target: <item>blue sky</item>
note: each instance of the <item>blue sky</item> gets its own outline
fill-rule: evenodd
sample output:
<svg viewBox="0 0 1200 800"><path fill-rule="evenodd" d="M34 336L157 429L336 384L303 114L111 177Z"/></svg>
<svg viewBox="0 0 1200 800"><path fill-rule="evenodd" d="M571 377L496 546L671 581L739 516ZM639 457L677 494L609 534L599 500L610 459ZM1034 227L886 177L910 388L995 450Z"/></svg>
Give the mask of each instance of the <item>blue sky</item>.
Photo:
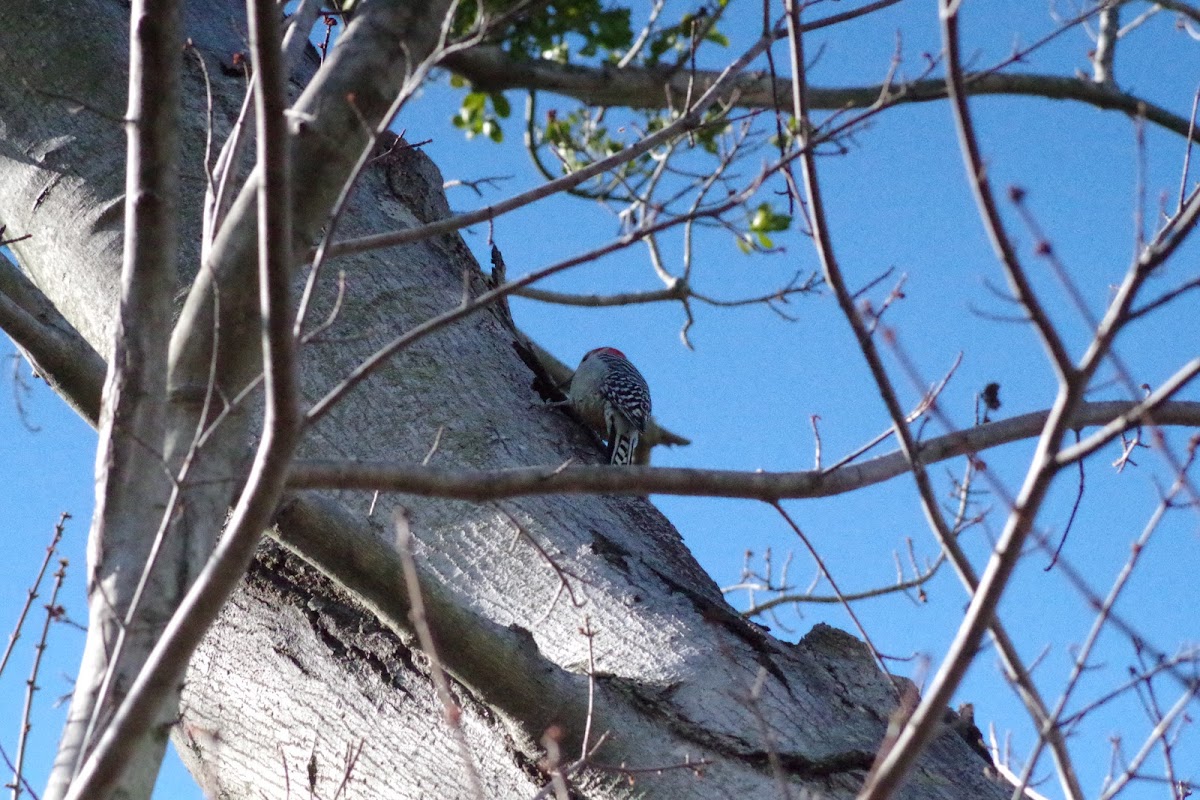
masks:
<svg viewBox="0 0 1200 800"><path fill-rule="evenodd" d="M776 470L810 468L814 457L809 415L818 414L826 464L883 431L889 424L846 324L828 295L792 300L789 323L762 306L728 310L696 305L691 351L680 343L681 311L674 304L595 311L514 300L515 319L544 346L572 365L587 349L608 344L624 350L649 379L659 420L694 440L693 446L654 454L657 465ZM847 155L819 159L835 246L851 286L863 285L888 268L907 275L905 295L884 318L929 384L942 376L961 352L963 360L940 402L957 427L972 424L975 393L991 380L1001 383L1002 417L1048 407L1054 378L1030 329L986 317L1013 311L987 288L1003 283L966 187L949 109L943 102L890 110L852 138ZM1124 115L1072 104L1027 98L988 97L972 103L993 183L1026 188L1028 204L1095 312L1101 310L1132 255L1137 161L1133 125ZM83 621L84 546L91 504L95 435L23 368L25 419L10 398L0 403L0 519L6 520L12 568L0 587L0 633L14 620L60 511L72 513L62 550L72 563L63 601L71 616ZM847 592L888 584L896 577L892 556L909 538L922 561L937 555L909 478L901 478L848 496L786 504ZM1152 479L1170 482L1159 458L1144 452L1137 467L1116 475L1107 452L1087 464L1087 487L1064 554L1103 594L1157 500ZM1001 614L1049 701L1054 700L1092 616L1059 571L1043 572L1045 556L1032 553L1022 565L1001 606ZM697 558L722 586L737 582L745 551L795 554L791 581L803 586L815 575L811 562L771 508L753 502L659 497L654 501L673 520ZM1121 608L1153 645L1168 653L1198 639L1192 588L1197 571L1196 522L1191 512L1174 512L1149 547ZM523 98L515 92L504 145L464 138L448 124L462 95L441 78L407 108L398 124L435 159L447 180L514 175L485 198L491 201L539 182L520 146ZM818 87L874 83L884 75L902 29L903 76L922 72L922 53L940 49L933 4L903 5L809 39L809 56L825 43L809 78ZM618 231L611 212L582 200L550 199L497 220L494 233L513 277L601 245ZM859 603L856 610L881 652L913 660L894 662L897 673L919 676L922 655L936 666L961 616L966 597L947 567L926 587L930 600L922 606L901 595ZM1200 70L1200 48L1164 12L1120 44L1116 76L1122 87L1186 115ZM818 266L809 242L793 232L776 237L783 254L745 256L721 233L699 238L693 282L700 291L730 299L769 291ZM1192 296L1122 336L1118 347L1138 381L1155 385L1196 352L1198 301ZM982 67L1053 27L1044 3L1014 1L964 4L964 51ZM65 710L51 703L69 692L84 634L62 625L53 627L31 739L29 779L40 791ZM1109 736L1122 730L1130 755L1150 728L1138 702L1130 696L1089 719L1071 741L1086 792L1098 796L1109 761ZM956 700L975 702L978 721L1011 733L1018 757L1031 746L1031 728L988 652L978 658ZM552 280L552 289L594 292L660 288L643 250L635 247ZM1005 205L1005 214L1033 279L1076 356L1089 334L1029 246L1033 238ZM1161 195L1176 197L1184 147L1178 135L1146 130L1146 187L1151 217ZM0 683L0 742L11 755L38 616L34 614ZM1074 30L1031 58L1023 70L1066 74L1086 69L1087 36ZM1119 682L1135 657L1125 639L1108 633L1097 669L1080 689L1083 702ZM817 622L852 627L837 606L807 606L768 622L785 639L801 635ZM1026 441L985 454L989 471L1015 493L1033 446ZM1075 476L1062 476L1039 522L1054 536L1060 535L1075 497ZM966 533L962 543L980 566L1003 520L1003 502L994 494L980 499L995 508L989 526ZM755 33L759 12L735 1L727 29L735 51ZM200 797L186 772L171 759L156 797ZM1151 285L1156 292L1196 274L1194 242ZM1179 777L1199 781L1200 745L1189 729L1178 744ZM488 263L486 225L463 232L481 263ZM452 208L466 211L484 202L467 188L449 191ZM948 505L954 462L930 471ZM1162 785L1140 784L1125 797L1169 797ZM679 262L678 234L663 239L669 269ZM904 401L913 404L921 392L894 371ZM569 101L542 95L538 108L570 110ZM1128 397L1112 384L1096 392L1094 399ZM1167 706L1175 700L1175 687L1162 683ZM843 10L823 3L813 15ZM1053 780L1038 789L1058 797ZM713 49L709 67L728 53ZM926 436L944 432L932 422Z"/></svg>

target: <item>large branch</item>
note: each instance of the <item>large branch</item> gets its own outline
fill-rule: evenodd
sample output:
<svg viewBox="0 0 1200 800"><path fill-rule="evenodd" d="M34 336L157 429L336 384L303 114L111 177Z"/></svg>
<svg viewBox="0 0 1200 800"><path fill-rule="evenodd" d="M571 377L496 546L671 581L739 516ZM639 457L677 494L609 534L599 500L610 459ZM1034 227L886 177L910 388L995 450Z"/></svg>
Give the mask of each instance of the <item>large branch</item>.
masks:
<svg viewBox="0 0 1200 800"><path fill-rule="evenodd" d="M702 575L676 576L661 554L652 519L639 510L636 550L611 524L585 536L594 538L579 560L556 556L565 569L583 571L582 580L594 604L588 611L599 631L595 645L606 666L619 668L598 680L591 723L593 733L612 732L596 763L671 766L685 753L701 753L714 761L702 782L686 770L669 770L654 778L654 787L678 797L701 796L712 787L743 781L760 772L768 754L752 735L749 741L697 724L692 698L727 708L729 686L749 686L760 663L788 681L809 683L809 676L831 675L831 681L805 689L798 697L820 696L852 686L870 686L872 708L882 706L880 682L867 652L850 638L824 629L797 645L783 647L739 619L708 592ZM576 752L587 724L587 677L563 666L562 644L549 638L545 622L498 623L470 610L451 586L435 580L423 586L431 626L441 640L455 643L443 656L466 701L468 718L473 701L487 702L524 739L535 739L552 723L562 729L564 752ZM244 653L259 675L266 660L285 659L267 672L290 680L289 659L304 659L300 677L313 676L307 692L285 682L282 695L308 708L314 695L348 699L324 681L330 675L317 667L324 643L303 638L304 626L270 645L244 651L224 643L208 646L187 684L198 700L184 707L184 756L202 765L198 777L210 789L236 783L222 771L226 752L243 759L245 734L222 722L221 709L242 709L240 687L250 686L255 701L282 702L276 688L237 678L223 683L225 657ZM321 499L301 496L285 502L279 517L278 538L334 579L403 639L413 636L396 553L379 539L368 516ZM660 581L666 582L671 596L700 611L697 624L671 646L680 651L696 638L719 633L726 651L718 648L712 666L725 688L711 689L692 681L661 683L680 668L661 671L679 658L655 642L654 670L644 679L613 660L613 635L623 642L642 633L641 615L658 605L652 595ZM838 713L833 722L821 712L826 728L820 737L788 743L783 753L794 780L820 784L823 780L854 783L854 775L866 768L877 732L869 721L849 727ZM627 552L620 560L640 576L634 608L619 603L620 623L609 619L602 590L613 577L599 571L609 560L588 555L603 542ZM417 700L374 706L381 725L358 729L376 751L389 752L388 729L395 735L393 708L418 708ZM381 657L395 659L396 646L380 636L370 615L344 624L367 634L356 646L382 645ZM330 612L338 603L328 591L299 602L326 627L347 611ZM275 786L278 756L274 744L259 757L270 773L259 773L257 786L270 796L286 797L286 789ZM273 626L292 618L296 597L275 594L265 608ZM743 643L750 643L758 654L747 673L728 674ZM236 714L239 727L252 728L246 720L275 720L274 712L248 705ZM245 608L257 589L251 587L231 610L238 631L246 627ZM785 692L779 711L769 699L772 717L790 729L787 710L797 699ZM593 523L602 519L599 504L573 500L564 508L581 508ZM263 584L265 574L291 574L270 560L271 567L256 570L250 584ZM564 428L565 417L534 410L531 416ZM323 730L322 753L339 742L337 729ZM221 702L199 702L215 680ZM484 540L502 540L492 559L511 551L506 538L489 535ZM457 441L451 430L442 451L454 454ZM542 601L534 603L534 617L542 621L547 612ZM376 775L360 767L355 780L375 781ZM551 532L530 520L532 535L545 536ZM420 516L428 528L434 508L426 507ZM208 730L223 731L219 741L204 738ZM337 651L333 663L344 664L347 654ZM539 597L538 581L524 594ZM527 563L521 569L525 580L532 578ZM286 719L299 708L278 711ZM816 711L815 706L800 717L807 720ZM566 617L571 631L574 608ZM228 630L216 641L228 642ZM743 730L742 719L730 729ZM290 739L283 752L290 758ZM476 744L478 754L490 749Z"/></svg>
<svg viewBox="0 0 1200 800"><path fill-rule="evenodd" d="M589 706L587 677L566 671L543 656L527 630L499 625L459 604L435 582L420 581L427 622L443 641L454 642L440 656L455 678L471 686L482 697L519 723L524 735L535 741L553 724L563 724L569 738L562 745L578 752ZM349 590L390 629L413 642L416 636L402 563L394 547L379 540L370 528L336 504L316 498L292 497L283 504L273 536L286 547L300 555L341 586ZM602 703L593 724L600 730L627 730L646 723L627 700L615 694ZM623 753L628 760L643 754ZM666 764L671 755L660 753Z"/></svg>
<svg viewBox="0 0 1200 800"><path fill-rule="evenodd" d="M767 501L832 496L889 480L910 471L902 452L895 451L858 464L848 464L833 470L785 472L739 471L678 468L635 468L613 469L600 466L536 467L496 470L464 470L395 464L302 460L294 464L288 481L291 489L344 488L393 491L415 495L470 500L478 502L525 495L592 493L633 495L656 494L745 498ZM0 327L8 332L70 404L94 427L98 424L99 395L105 366L93 349L55 312L38 289L0 262ZM933 438L920 443L921 460L926 465L1038 436L1049 412L1037 411ZM1070 423L1077 428L1104 426L1123 431L1133 423L1128 414L1142 405L1122 400L1083 403ZM1200 401L1170 401L1155 405L1152 416L1156 425L1200 428ZM14 287L20 286L22 294L13 297ZM292 542L303 554L304 544Z"/></svg>
<svg viewBox="0 0 1200 800"><path fill-rule="evenodd" d="M545 59L525 61L513 59L498 46L481 46L453 54L443 63L482 91L497 92L513 89L549 91L600 107L662 108L667 97L676 108L711 87L720 73L710 70L687 71L668 66L615 68L607 65L598 67L563 64ZM1072 100L1103 109L1144 116L1147 120L1185 137L1189 136L1189 120L1134 94L1082 78L1040 74L986 72L965 75L966 91L972 95L1014 95L1056 100ZM835 110L870 107L885 95L894 103L916 103L946 99L947 89L943 78L900 83L838 88L807 88L811 108ZM744 108L774 109L780 99L790 96L792 78L760 72L742 74L722 93L721 102Z"/></svg>
<svg viewBox="0 0 1200 800"><path fill-rule="evenodd" d="M775 472L674 468L635 468L613 469L600 466L536 467L496 470L462 470L397 464L302 460L293 465L288 484L294 490L329 488L380 490L479 502L526 495L593 493L633 495L656 494L745 498L767 501L832 496L889 480L910 471L902 452L895 452L832 470ZM0 263L0 327L11 335L50 381L91 426L98 425L99 395L105 364L67 322L53 312L48 300L21 275ZM1038 436L1049 412L1044 410L995 421L921 442L921 461L927 465ZM1130 412L1142 405L1123 400L1083 403L1070 423L1076 428L1109 426L1118 431L1131 426ZM1170 401L1155 405L1152 416L1156 425L1200 428L1200 401ZM571 371L556 362L557 375L567 382ZM540 351L539 356L545 364L550 355ZM303 554L304 544L292 542ZM22 295L11 296L19 285Z"/></svg>
<svg viewBox="0 0 1200 800"><path fill-rule="evenodd" d="M6 259L0 257L0 328L11 337L40 376L86 420L94 427L98 426L102 388L107 367L103 358L62 315L50 300L22 273Z"/></svg>
<svg viewBox="0 0 1200 800"><path fill-rule="evenodd" d="M166 741L165 730L153 731L153 721L167 711L174 721L182 681L192 654L243 576L255 553L261 531L269 522L283 491L286 469L299 440L300 422L289 294L291 255L290 200L281 30L277 10L271 0L250 0L249 30L255 88L258 153L258 167L263 178L258 186L259 242L259 289L266 402L262 436L251 472L220 543L181 602L172 597L166 613L175 612L143 664L108 726L71 784L69 798L106 797L127 772L156 775L161 754L136 755L135 744L145 739ZM169 324L157 329L148 325L147 332L157 334L163 345ZM200 558L176 561L191 569ZM160 372L165 366L165 347L161 347ZM174 37L162 37L169 46Z"/></svg>
<svg viewBox="0 0 1200 800"><path fill-rule="evenodd" d="M435 635L463 648L444 656L459 683L464 726L493 796L530 796L544 780L536 737L551 717L537 699L566 700L564 748L581 740L579 709L588 671L599 673L597 725L613 725L609 742L640 759L628 766L667 767L691 754L713 760L702 781L685 770L641 773L638 790L672 797L767 796L783 781L836 798L852 797L895 703L888 684L848 636L812 635L798 645L784 644L737 620L656 509L640 499L538 497L485 506L410 498L416 558L431 588L426 596ZM333 796L348 777L330 765L350 742L364 749L353 775L355 791L369 797L462 796L458 755L447 745L440 707L430 704L424 656L404 644L410 635L392 559L372 572L362 565L337 566L324 556L355 558L370 551L369 536L389 556L388 532L358 492L340 494L329 528L312 528L306 556L347 586L393 628L386 629L328 582L302 582L312 572L270 546L195 656L176 733L205 790L214 796L290 797L303 774L320 796ZM308 433L313 458L421 459L437 437L436 464L459 470L593 456L595 447L567 417L532 408L529 370L512 354L510 333L485 311L424 339L373 378L372 391L354 392ZM483 280L458 236L443 236L346 262L348 291L335 336L306 348L307 397L319 397L385 341L462 302L464 274L477 295ZM365 177L345 225L359 235L447 218L440 176L416 154L398 153L396 164L380 165ZM347 84L327 95L332 108L305 108L296 135L312 137L299 167L312 222L337 191L344 154L355 146L317 127L327 112L339 118L350 90L360 108L374 100ZM911 798L1001 796L983 777L967 746L951 735L904 795ZM250 268L253 251L234 232L214 250L222 305L252 308L230 270ZM213 22L209 53L235 52L238 37L227 10L210 0L190 7ZM40 206L5 183L6 142L0 140L0 189L9 207L63 209L55 191ZM251 323L224 317L219 326L194 325L193 332L232 343ZM82 273L88 260L40 227L21 225L35 234L30 246L65 248ZM113 295L91 293L92 332L109 327ZM280 513L281 539L296 542L304 533L294 505ZM610 772L588 783L589 797L612 797L621 793ZM253 374L255 356L232 352L235 377ZM234 207L238 230L253 226L252 202ZM217 93L240 97L241 83L215 75ZM633 706L646 718L626 721L602 716ZM233 459L216 460L231 469L221 479L235 482L242 473ZM104 158L104 148L71 164L83 169ZM190 325L203 318L195 298L184 315ZM104 176L101 170L78 181L89 190ZM246 450L245 439L230 442L223 455ZM48 167L21 162L21 177ZM71 283L54 298L87 291ZM0 63L8 66L13 47L0 47ZM339 538L326 532L351 529L362 536ZM110 76L119 60L106 59L100 72ZM547 674L506 674L506 670L546 670ZM396 46L397 35L381 37L380 46ZM356 119L345 137L363 136ZM383 171L401 178L385 189ZM52 297L54 270L43 269ZM5 100L15 84L0 82ZM586 608L568 601L573 589ZM59 46L65 55L85 48Z"/></svg>
<svg viewBox="0 0 1200 800"><path fill-rule="evenodd" d="M560 726L564 736L560 747L569 752L579 752L591 705L591 728L596 731L621 731L623 735L609 739L598 760L603 763L673 763L676 749L688 742L663 737L635 700L608 680L590 688L596 693L589 704L588 677L567 671L542 655L528 630L500 625L466 608L435 582L421 581L429 626L456 646L445 649L442 659L452 676L513 721L523 736L536 741L550 726ZM283 501L271 536L348 592L397 635L411 642L415 637L401 561L393 547L381 541L364 522L338 504L315 496L295 493ZM80 372L80 393L69 397L90 424L96 425L103 363L94 361ZM41 362L59 351L56 322L31 320L32 330L21 342ZM864 753L847 752L807 765L811 770L832 769L839 763L867 759ZM68 328L72 344L61 353L66 360L87 358L91 348ZM714 606L709 610L725 624L755 630ZM46 302L35 287L30 288L32 298ZM647 750L644 742L657 742L661 747ZM871 658L863 651L862 661L869 666Z"/></svg>

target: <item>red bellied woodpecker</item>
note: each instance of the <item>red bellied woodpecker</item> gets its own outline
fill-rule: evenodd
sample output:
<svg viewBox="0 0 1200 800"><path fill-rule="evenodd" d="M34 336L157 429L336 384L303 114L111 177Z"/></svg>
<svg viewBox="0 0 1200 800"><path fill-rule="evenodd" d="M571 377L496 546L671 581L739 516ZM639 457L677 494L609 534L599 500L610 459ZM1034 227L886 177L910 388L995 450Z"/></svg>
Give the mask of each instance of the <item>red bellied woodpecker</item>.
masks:
<svg viewBox="0 0 1200 800"><path fill-rule="evenodd" d="M651 400L648 386L644 378L620 350L610 347L602 347L590 351L584 356L572 379L568 394L570 404L585 422L603 435L607 444L610 463L624 465L631 463L640 436L644 431L651 412Z"/></svg>

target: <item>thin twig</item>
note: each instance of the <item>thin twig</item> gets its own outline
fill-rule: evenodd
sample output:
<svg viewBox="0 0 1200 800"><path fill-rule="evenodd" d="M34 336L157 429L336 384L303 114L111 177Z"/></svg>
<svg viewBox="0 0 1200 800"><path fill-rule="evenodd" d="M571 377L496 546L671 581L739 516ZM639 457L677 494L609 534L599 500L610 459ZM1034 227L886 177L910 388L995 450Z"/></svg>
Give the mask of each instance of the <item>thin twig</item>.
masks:
<svg viewBox="0 0 1200 800"><path fill-rule="evenodd" d="M0 674L1 676L18 639L28 612L38 595L38 591L48 566L56 551L65 529L65 522L72 517L68 512L62 512L58 521L54 527L50 544L46 548L46 553L32 586L27 590L26 600L19 614L4 651L0 658Z"/></svg>
<svg viewBox="0 0 1200 800"><path fill-rule="evenodd" d="M1044 571L1049 571L1057 561L1065 544L1074 522L1085 492L1086 478L1084 462L1081 458L1077 461L1078 473L1078 482L1076 494L1074 501L1058 545ZM1079 442L1079 434L1077 430L1074 433L1077 446Z"/></svg>
<svg viewBox="0 0 1200 800"><path fill-rule="evenodd" d="M0 744L0 758L2 758L7 768L15 773L15 765L5 749ZM26 792L28 792L33 800L38 800L38 795L25 777L22 775L22 782Z"/></svg>
<svg viewBox="0 0 1200 800"><path fill-rule="evenodd" d="M1096 609L1096 615L1086 638L1075 652L1072 670L1060 695L1047 721L1047 725L1057 728L1062 724L1064 711L1073 693L1086 671L1091 654L1118 600L1129 581L1146 546L1183 486L1182 480L1177 479L1174 485L1162 497L1158 505L1140 534L1130 548L1130 553L1103 601ZM1039 754L1045 743L1045 728L1039 731L1039 738L1016 785L1018 792L1027 784ZM1189 467L1196 454L1194 449L1189 455Z"/></svg>
<svg viewBox="0 0 1200 800"><path fill-rule="evenodd" d="M978 597L976 575L938 507L924 463L924 455L919 455L904 415L873 340L866 329L846 285L834 253L812 151L805 150L800 159L814 242L829 286L833 289L838 305L851 327L886 405L905 459L917 486L926 518L964 585ZM933 736L949 697L944 690L934 701L929 694L919 704L888 751L881 754L873 766L860 796L866 800L883 798L891 794L923 745ZM989 626L1010 677L1020 686L1022 699L1035 719L1046 717L1044 705L1007 633L993 612L979 620ZM784 4L787 11L793 85L793 110L802 136L810 129L799 13L794 0ZM1081 800L1082 794L1062 741L1057 739L1054 752L1068 797ZM968 656L953 664L963 671L979 645L976 639ZM957 70L957 60L952 60L948 70Z"/></svg>
<svg viewBox="0 0 1200 800"><path fill-rule="evenodd" d="M948 384L962 362L963 354L960 352L943 378L925 392L916 406L903 417L905 424L909 425L924 415L936 405L937 399ZM890 428L884 431L866 443L856 448L823 471L828 472L833 472L851 463L883 442L895 435L895 424Z"/></svg>
<svg viewBox="0 0 1200 800"><path fill-rule="evenodd" d="M529 531L517 520L515 516L501 506L498 511L507 518L517 531L517 536L522 538L530 544L556 575L559 582L559 587L554 598L548 606L539 622L544 621L552 612L558 597L565 591L574 607L580 608L587 604L585 600L579 599L569 581L568 577L577 579L582 585L588 583L585 579L572 571L556 563L545 549Z"/></svg>
<svg viewBox="0 0 1200 800"><path fill-rule="evenodd" d="M773 36L762 36L737 59L724 69L718 78L690 109L670 125L605 159L498 203L475 211L456 215L451 218L401 231L374 235L336 244L329 248L329 254L334 256L351 254L409 243L452 232L479 222L490 221L501 215L543 198L576 186L642 155L686 132L703 121L703 114L718 101L725 86L774 41Z"/></svg>
<svg viewBox="0 0 1200 800"><path fill-rule="evenodd" d="M462 711L451 694L448 680L438 655L432 631L429 624L420 587L419 575L412 549L412 535L407 513L403 508L396 508L393 515L396 533L397 550L402 562L411 611L410 615L422 649L429 661L429 671L442 706L443 716L458 747L472 797L482 800L485 796L477 767L461 724Z"/></svg>
<svg viewBox="0 0 1200 800"><path fill-rule="evenodd" d="M880 668L888 679L898 698L903 694L901 687L889 670L879 650L875 647L869 634L836 582L819 553L794 520L778 502L771 504L805 546L816 563L823 576L833 590L839 601L853 622Z"/></svg>
<svg viewBox="0 0 1200 800"><path fill-rule="evenodd" d="M1133 779L1141 765L1152 752L1160 738L1179 717L1184 714L1200 690L1200 682L1183 692L1175 703L1156 725L1139 750L1128 763L1121 776L1111 783L1100 796L1099 800L1112 800Z"/></svg>
<svg viewBox="0 0 1200 800"><path fill-rule="evenodd" d="M1192 149L1196 127L1197 112L1200 105L1200 86L1194 94L1191 112L1189 119L1188 133L1182 165L1176 215L1182 212L1186 197Z"/></svg>
<svg viewBox="0 0 1200 800"><path fill-rule="evenodd" d="M929 567L917 573L916 577L906 580L899 580L895 583L861 591L836 595L814 595L808 592L796 594L785 593L766 601L755 603L741 613L746 618L757 616L783 605L808 603L821 604L834 604L849 603L876 598L920 587L933 578L945 560L945 553L939 555ZM723 594L745 588L743 585L722 588Z"/></svg>
<svg viewBox="0 0 1200 800"><path fill-rule="evenodd" d="M24 780L22 772L26 746L31 728L32 709L34 694L38 690L37 679L42 658L46 649L49 630L53 621L61 616L61 610L57 604L58 594L65 580L68 561L60 558L59 567L53 575L54 582L48 603L45 605L46 615L40 636L34 648L35 654L29 677L26 682L26 691L15 760L13 781L11 785L13 800L18 800Z"/></svg>
<svg viewBox="0 0 1200 800"><path fill-rule="evenodd" d="M341 780L332 796L332 800L338 800L342 795L348 785L353 773L353 771L361 755L366 742L366 739L359 739L355 746L347 742L347 750L344 759L344 763Z"/></svg>

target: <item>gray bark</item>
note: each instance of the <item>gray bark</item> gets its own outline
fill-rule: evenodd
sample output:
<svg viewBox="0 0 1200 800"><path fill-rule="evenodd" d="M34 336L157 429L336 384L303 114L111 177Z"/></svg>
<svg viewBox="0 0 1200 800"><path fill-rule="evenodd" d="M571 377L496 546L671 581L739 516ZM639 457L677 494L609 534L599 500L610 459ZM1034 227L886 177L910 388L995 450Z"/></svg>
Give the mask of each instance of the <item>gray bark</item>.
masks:
<svg viewBox="0 0 1200 800"><path fill-rule="evenodd" d="M264 544L256 564L192 660L173 734L199 783L211 797L334 796L373 798L466 796L466 773L403 611L401 580L387 597L387 569L354 588L373 547L385 565L392 550L391 508L408 507L434 629L462 714L461 724L488 797L528 797L547 781L540 738L551 722L561 727L565 760L576 758L585 720L590 644L579 628L591 625L596 691L592 739L609 734L594 763L645 769L708 760L706 767L627 775L591 768L575 778L583 796L764 797L805 788L834 797L853 797L882 738L896 698L860 642L824 627L794 645L781 642L735 615L662 515L643 498L551 496L478 504L429 498L383 498L371 517L365 492L298 495L280 513L277 544ZM12 15L24 23L0 29L0 73L22 78L0 82L0 223L33 236L16 247L21 266L98 352L109 353L115 328L121 256L122 114L127 21L121 4L98 0L55 14L20 0ZM421 461L442 429L434 463L442 467L486 468L599 460L592 438L565 415L537 408L531 373L513 349L515 335L503 314L489 310L417 343L346 399L306 435L304 457ZM343 260L349 290L336 326L302 352L304 394L311 403L387 339L461 302L465 271L472 292L482 292L485 280L461 238L450 236ZM357 193L342 235L376 233L447 216L438 170L421 155L404 151L373 165ZM216 68L244 47L239 3L188 3L183 27L207 59L213 76L218 131L226 131L240 101L243 81ZM985 763L956 735L947 731L925 757L900 796L914 798L1006 797L984 774ZM199 71L189 60L184 77L182 272L196 274L203 189L204 93ZM296 162L300 230L314 234L336 191L328 166L354 148L298 128L311 146ZM378 105L405 57L430 46L430 30L417 27L386 50L376 41L347 56L382 59L374 82L352 87L361 103ZM233 426L221 446L229 484L249 437ZM175 340L172 361L206 359L205 343ZM210 307L196 290L182 315L195 331ZM253 254L243 226L216 248ZM225 373L235 384L253 376L253 357L243 357ZM534 540L563 571L579 606L528 539ZM331 308L333 289L325 285L312 316L318 320ZM321 542L355 542L355 552L321 551ZM206 523L214 529L224 517L209 504ZM246 256L220 262L230 269L245 268ZM233 319L221 335L242 336ZM224 299L251 308L245 297Z"/></svg>

